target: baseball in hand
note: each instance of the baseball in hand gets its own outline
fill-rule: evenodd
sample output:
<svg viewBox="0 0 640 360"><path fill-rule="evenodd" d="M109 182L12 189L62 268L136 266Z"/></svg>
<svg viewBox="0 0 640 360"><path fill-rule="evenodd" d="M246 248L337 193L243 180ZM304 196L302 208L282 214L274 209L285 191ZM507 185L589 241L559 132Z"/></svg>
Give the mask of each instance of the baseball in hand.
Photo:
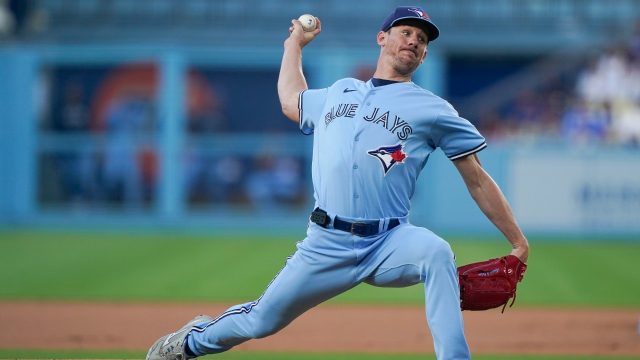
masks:
<svg viewBox="0 0 640 360"><path fill-rule="evenodd" d="M298 19L301 23L304 31L307 32L313 31L316 29L317 25L316 19L313 15L307 14L302 14Z"/></svg>

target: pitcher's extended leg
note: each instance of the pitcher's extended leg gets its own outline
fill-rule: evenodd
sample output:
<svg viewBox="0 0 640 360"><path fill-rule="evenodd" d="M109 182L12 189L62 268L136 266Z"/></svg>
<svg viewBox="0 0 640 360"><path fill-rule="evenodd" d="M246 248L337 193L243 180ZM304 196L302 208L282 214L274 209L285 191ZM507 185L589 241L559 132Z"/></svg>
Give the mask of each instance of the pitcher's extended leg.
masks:
<svg viewBox="0 0 640 360"><path fill-rule="evenodd" d="M270 284L262 296L256 301L232 307L201 329L194 329L188 339L189 348L197 355L223 352L250 339L266 337L280 330L304 312L326 300L354 287L353 266L355 261L351 260L348 251L337 257L332 251L321 254L308 249L320 242L328 243L324 240L313 239L309 245L309 238L299 245L297 252L287 261L286 265ZM341 253L342 249L334 249Z"/></svg>
<svg viewBox="0 0 640 360"><path fill-rule="evenodd" d="M454 256L449 244L429 230L407 224L394 229L374 251L366 257L362 264L364 271L373 268L372 273L365 281L375 286L394 287L408 286L422 282L425 286L426 306L426 315L433 338L437 360L470 359L470 354L464 334L464 328L462 314L460 309L458 279Z"/></svg>

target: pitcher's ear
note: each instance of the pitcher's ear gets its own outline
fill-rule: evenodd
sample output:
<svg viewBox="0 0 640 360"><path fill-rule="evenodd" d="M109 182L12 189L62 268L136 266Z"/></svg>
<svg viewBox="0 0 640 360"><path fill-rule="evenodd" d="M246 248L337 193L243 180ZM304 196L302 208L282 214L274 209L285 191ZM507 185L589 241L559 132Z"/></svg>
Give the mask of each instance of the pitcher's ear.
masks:
<svg viewBox="0 0 640 360"><path fill-rule="evenodd" d="M428 54L428 49L429 48L425 47L425 50L421 60L420 63L421 65L424 62Z"/></svg>
<svg viewBox="0 0 640 360"><path fill-rule="evenodd" d="M385 43L388 33L383 31L379 31L377 35L377 44L381 46Z"/></svg>

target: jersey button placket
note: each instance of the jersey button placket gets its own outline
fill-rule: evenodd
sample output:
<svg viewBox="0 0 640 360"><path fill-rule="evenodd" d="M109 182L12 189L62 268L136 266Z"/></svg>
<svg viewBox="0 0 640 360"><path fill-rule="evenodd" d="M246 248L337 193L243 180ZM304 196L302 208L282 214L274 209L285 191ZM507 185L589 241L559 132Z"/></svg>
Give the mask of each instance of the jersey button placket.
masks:
<svg viewBox="0 0 640 360"><path fill-rule="evenodd" d="M360 138L360 133L365 125L365 122L361 122L356 126L358 127L357 132L353 139L354 143L359 142ZM371 106L371 102L367 98L375 93L370 91L365 96L363 100L365 107ZM356 189L352 189L353 193L352 197L355 203L360 197L360 195L354 191L358 191ZM354 151L354 157L358 152L360 146L356 145L353 147ZM353 170L357 170L359 167L357 163L353 163L352 168ZM360 110L364 111L364 107ZM367 109L364 113L368 113ZM363 116L361 112L359 116ZM353 176L357 176L354 172Z"/></svg>

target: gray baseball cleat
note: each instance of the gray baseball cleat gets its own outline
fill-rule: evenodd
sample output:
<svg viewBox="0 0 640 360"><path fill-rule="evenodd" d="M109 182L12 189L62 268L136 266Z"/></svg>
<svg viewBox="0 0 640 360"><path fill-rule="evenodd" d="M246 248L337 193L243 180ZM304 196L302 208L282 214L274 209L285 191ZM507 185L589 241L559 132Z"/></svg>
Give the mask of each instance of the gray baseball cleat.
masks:
<svg viewBox="0 0 640 360"><path fill-rule="evenodd" d="M214 319L206 315L199 315L178 330L162 337L153 344L149 350L146 357L147 360L184 360L189 359L185 353L185 347L187 335L199 324L205 323L213 320Z"/></svg>

